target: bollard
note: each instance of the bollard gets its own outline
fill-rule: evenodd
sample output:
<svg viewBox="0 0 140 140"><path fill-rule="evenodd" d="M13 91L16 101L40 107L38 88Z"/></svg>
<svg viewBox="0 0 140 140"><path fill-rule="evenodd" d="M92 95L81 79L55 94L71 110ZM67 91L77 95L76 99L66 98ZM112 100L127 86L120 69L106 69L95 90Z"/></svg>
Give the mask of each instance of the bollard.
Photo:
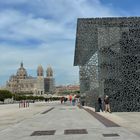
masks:
<svg viewBox="0 0 140 140"><path fill-rule="evenodd" d="M23 102L23 106L25 109L25 99Z"/></svg>
<svg viewBox="0 0 140 140"><path fill-rule="evenodd" d="M21 107L25 108L29 107L29 101L23 100L19 102L19 108L23 108Z"/></svg>

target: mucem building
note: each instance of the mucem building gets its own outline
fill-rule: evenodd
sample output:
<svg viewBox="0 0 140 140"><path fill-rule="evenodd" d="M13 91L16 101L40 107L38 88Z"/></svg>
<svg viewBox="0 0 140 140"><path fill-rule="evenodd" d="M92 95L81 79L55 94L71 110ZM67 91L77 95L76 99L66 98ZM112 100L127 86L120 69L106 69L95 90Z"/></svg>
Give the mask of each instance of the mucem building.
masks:
<svg viewBox="0 0 140 140"><path fill-rule="evenodd" d="M111 111L140 111L140 17L121 17L119 18L82 18L78 19L77 25L76 40L75 55L74 62L74 66L79 66L80 84L80 90L81 94L86 94L86 104L89 106L96 106L97 97L100 96L104 97L106 95L110 96Z"/></svg>

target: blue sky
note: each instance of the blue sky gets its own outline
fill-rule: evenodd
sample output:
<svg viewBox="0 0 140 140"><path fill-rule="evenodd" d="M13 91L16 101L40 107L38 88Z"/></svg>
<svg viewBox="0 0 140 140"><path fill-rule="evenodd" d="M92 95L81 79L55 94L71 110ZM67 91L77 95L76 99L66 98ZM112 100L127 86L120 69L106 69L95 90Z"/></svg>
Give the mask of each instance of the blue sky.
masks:
<svg viewBox="0 0 140 140"><path fill-rule="evenodd" d="M19 67L21 61L23 61L25 67L29 75L36 76L36 72L37 66L41 64L45 71L48 65L51 65L54 70L54 76L56 79L56 85L65 84L73 84L79 82L79 72L78 67L73 67L75 44L76 26L77 18L81 18L85 17L91 18L98 17L131 16L139 16L140 12L139 8L140 4L140 0L5 0L0 2L0 49L1 53L0 58L0 85L4 85L9 78L10 74L16 74L16 72Z"/></svg>

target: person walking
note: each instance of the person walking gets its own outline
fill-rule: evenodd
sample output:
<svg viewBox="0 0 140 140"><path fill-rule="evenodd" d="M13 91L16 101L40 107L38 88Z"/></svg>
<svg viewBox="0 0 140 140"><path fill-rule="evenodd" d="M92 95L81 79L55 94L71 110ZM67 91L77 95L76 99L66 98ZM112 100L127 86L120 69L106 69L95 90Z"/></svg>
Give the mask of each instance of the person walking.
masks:
<svg viewBox="0 0 140 140"><path fill-rule="evenodd" d="M75 106L75 102L76 100L74 94L72 97L72 105Z"/></svg>
<svg viewBox="0 0 140 140"><path fill-rule="evenodd" d="M61 97L61 105L63 103L64 99L64 97Z"/></svg>
<svg viewBox="0 0 140 140"><path fill-rule="evenodd" d="M72 95L69 95L69 100L71 104L72 101Z"/></svg>
<svg viewBox="0 0 140 140"><path fill-rule="evenodd" d="M102 101L101 96L99 96L98 99L98 110L100 113L100 109L103 113Z"/></svg>
<svg viewBox="0 0 140 140"><path fill-rule="evenodd" d="M109 101L109 96L107 94L104 99L105 107L105 112L107 112L111 113Z"/></svg>

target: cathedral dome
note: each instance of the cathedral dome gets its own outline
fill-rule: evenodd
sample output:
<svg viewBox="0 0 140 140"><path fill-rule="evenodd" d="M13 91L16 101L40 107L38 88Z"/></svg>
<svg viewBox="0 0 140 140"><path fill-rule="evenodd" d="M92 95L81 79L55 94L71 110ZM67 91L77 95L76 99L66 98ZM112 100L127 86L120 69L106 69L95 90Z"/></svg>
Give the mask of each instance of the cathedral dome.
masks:
<svg viewBox="0 0 140 140"><path fill-rule="evenodd" d="M47 75L47 77L53 77L53 71L51 67L52 66L49 66L46 71Z"/></svg>
<svg viewBox="0 0 140 140"><path fill-rule="evenodd" d="M43 76L43 69L42 65L39 65L37 69L37 76Z"/></svg>
<svg viewBox="0 0 140 140"><path fill-rule="evenodd" d="M17 71L17 78L20 79L25 79L27 76L27 72L25 68L23 67L23 63L21 63L21 65L19 69Z"/></svg>

